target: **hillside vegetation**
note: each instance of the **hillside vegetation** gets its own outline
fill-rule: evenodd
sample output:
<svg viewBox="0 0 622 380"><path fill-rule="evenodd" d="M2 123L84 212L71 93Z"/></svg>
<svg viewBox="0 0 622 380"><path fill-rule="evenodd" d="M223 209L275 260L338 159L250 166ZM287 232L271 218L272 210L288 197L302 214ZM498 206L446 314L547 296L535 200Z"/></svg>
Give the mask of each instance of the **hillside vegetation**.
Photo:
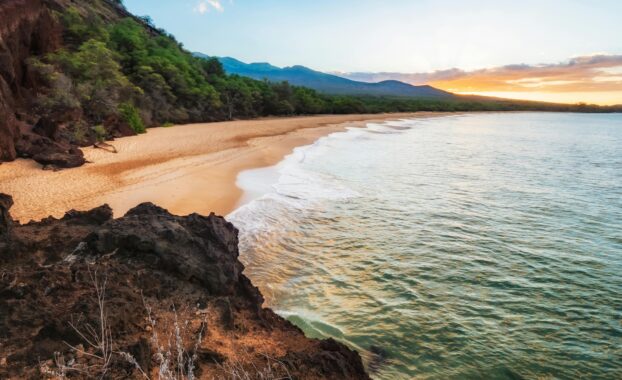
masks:
<svg viewBox="0 0 622 380"><path fill-rule="evenodd" d="M254 79L247 76L227 73L218 59L192 56L173 36L155 27L148 17L137 17L128 12L118 0L15 0L7 3L0 2L0 19L5 27L0 29L0 161L12 160L18 157L31 158L50 167L70 167L82 165L86 161L77 146L84 146L113 138L145 132L146 128L173 124L290 115L433 111L481 111L530 110L595 112L621 111L622 108L581 105L566 105L458 96L425 86L406 88L421 95L413 96L380 96L376 93L338 94L292 85L286 81L262 75ZM314 82L332 81L332 76L294 67L295 72L314 73ZM379 88L403 91L408 84L383 83ZM265 69L274 70L269 64Z"/></svg>
<svg viewBox="0 0 622 380"><path fill-rule="evenodd" d="M143 132L145 127L166 124L224 120L272 115L316 114L321 113L367 113L428 110L433 111L506 110L532 109L575 110L575 106L547 105L539 103L499 101L451 101L440 99L358 96L339 96L323 95L311 89L289 85L286 81L273 82L226 74L220 62L216 58L202 59L189 54L172 36L161 30L156 32L148 17L142 23L131 17L107 23L96 12L70 7L58 15L64 28L65 48L42 57L31 59L31 64L48 87L37 97L37 108L42 115L48 116L77 109L81 110L82 118L73 124L73 136L75 144L91 139L96 132L92 127L101 124L112 124L119 120L126 123L137 133ZM585 105L582 110L599 110ZM95 136L102 139L109 136Z"/></svg>

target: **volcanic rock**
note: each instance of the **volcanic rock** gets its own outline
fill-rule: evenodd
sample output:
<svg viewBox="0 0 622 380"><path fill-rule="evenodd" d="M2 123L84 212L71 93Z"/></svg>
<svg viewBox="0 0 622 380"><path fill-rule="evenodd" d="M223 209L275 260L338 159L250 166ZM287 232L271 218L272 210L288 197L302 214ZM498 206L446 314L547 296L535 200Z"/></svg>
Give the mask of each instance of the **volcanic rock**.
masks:
<svg viewBox="0 0 622 380"><path fill-rule="evenodd" d="M139 205L121 218L113 220L111 207L104 206L88 211L70 211L61 219L50 218L22 225L11 220L9 212L13 200L7 195L0 196L0 379L55 378L61 373L70 378L143 378L141 370L156 379L161 368L191 369L197 379L228 378L233 371L254 378L337 379L368 379L358 353L331 339L323 341L306 338L301 330L263 306L263 296L243 273L244 267L238 258L238 230L223 218L215 215L176 216L150 203ZM107 351L96 343L103 335L111 350Z"/></svg>
<svg viewBox="0 0 622 380"><path fill-rule="evenodd" d="M33 159L37 162L45 166L50 166L55 169L58 168L72 168L82 166L86 161L83 153L79 148L72 147L65 151L44 151L33 156Z"/></svg>

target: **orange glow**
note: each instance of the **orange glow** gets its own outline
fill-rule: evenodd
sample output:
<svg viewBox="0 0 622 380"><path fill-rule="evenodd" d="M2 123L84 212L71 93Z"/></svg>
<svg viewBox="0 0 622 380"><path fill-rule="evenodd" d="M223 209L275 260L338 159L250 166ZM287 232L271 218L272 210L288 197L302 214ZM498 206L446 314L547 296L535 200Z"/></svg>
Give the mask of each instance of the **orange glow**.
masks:
<svg viewBox="0 0 622 380"><path fill-rule="evenodd" d="M460 94L474 94L486 96L565 103L585 103L605 105L615 105L622 104L622 55L599 54L595 55L576 57L561 63L532 65L520 64L469 71L456 68L431 72L415 73L338 73L350 79L372 82L393 79L416 85L427 84L448 91Z"/></svg>
<svg viewBox="0 0 622 380"><path fill-rule="evenodd" d="M518 91L514 92L510 91L474 91L470 92L457 92L455 93L466 95L476 95L502 98L560 103L576 104L582 102L601 105L615 105L622 104L622 91L612 92L530 92Z"/></svg>
<svg viewBox="0 0 622 380"><path fill-rule="evenodd" d="M456 76L429 81L430 85L452 92L462 94L473 94L487 96L566 103L575 103L582 102L605 105L622 104L622 59L617 56L613 59L608 56L598 56L602 59L596 59L589 57L578 58L567 64L532 66L522 65L480 70L471 72L464 72Z"/></svg>

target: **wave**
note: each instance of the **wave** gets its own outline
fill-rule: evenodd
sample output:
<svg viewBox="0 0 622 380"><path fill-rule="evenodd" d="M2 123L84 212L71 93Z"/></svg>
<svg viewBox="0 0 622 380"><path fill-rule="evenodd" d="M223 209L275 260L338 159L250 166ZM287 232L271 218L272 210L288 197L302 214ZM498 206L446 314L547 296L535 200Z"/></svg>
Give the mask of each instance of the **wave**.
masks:
<svg viewBox="0 0 622 380"><path fill-rule="evenodd" d="M289 207L302 208L310 202L325 199L346 199L355 197L359 194L333 176L327 173L310 169L304 164L317 158L330 154L334 140L349 140L353 142L363 137L369 132L381 132L386 129L390 129L397 126L387 127L380 124L369 124L364 128L349 128L344 132L337 132L321 138L312 144L295 148L293 152L276 165L267 167L242 171L238 176L236 184L244 193L239 207L226 217L231 220L238 221L245 219L244 215L259 209L271 207L274 202L285 204Z"/></svg>
<svg viewBox="0 0 622 380"><path fill-rule="evenodd" d="M313 336L338 338L359 350L377 379L416 378L508 377L513 374L531 379L547 375L546 367L564 377L592 374L601 375L621 369L613 357L599 354L601 347L610 346L622 335L615 313L620 309L620 237L622 208L619 202L620 173L611 170L619 160L621 121L610 123L600 117L576 120L572 115L526 114L478 114L465 116L375 123L326 136L311 145L298 148L276 166L240 173L239 184L249 198L229 217L240 229L241 258L248 274L264 293L269 306ZM582 353L569 360L568 351ZM541 361L544 367L532 366L533 360Z"/></svg>

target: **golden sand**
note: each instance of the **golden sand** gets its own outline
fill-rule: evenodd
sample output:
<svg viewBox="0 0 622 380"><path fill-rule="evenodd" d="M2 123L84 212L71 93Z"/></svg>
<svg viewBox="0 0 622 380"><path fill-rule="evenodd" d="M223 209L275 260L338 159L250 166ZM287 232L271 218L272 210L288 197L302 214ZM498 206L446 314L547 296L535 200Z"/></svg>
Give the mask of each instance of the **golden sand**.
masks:
<svg viewBox="0 0 622 380"><path fill-rule="evenodd" d="M432 112L412 114L338 115L267 119L184 125L167 128L150 129L147 134L119 139L110 143L118 150L118 154L95 148L84 149L88 164L78 168L55 172L42 170L40 165L31 160L20 160L0 165L0 192L12 195L16 204L11 210L13 217L20 221L39 220L48 216L61 217L68 209L85 210L107 203L112 207L116 216L121 216L129 209L142 202L153 202L175 214L184 215L196 212L202 214L217 213L225 216L235 208L243 193L236 185L237 174L243 170L274 165L298 146L308 145L321 137L348 127L364 126L368 122L394 119L433 116Z"/></svg>

